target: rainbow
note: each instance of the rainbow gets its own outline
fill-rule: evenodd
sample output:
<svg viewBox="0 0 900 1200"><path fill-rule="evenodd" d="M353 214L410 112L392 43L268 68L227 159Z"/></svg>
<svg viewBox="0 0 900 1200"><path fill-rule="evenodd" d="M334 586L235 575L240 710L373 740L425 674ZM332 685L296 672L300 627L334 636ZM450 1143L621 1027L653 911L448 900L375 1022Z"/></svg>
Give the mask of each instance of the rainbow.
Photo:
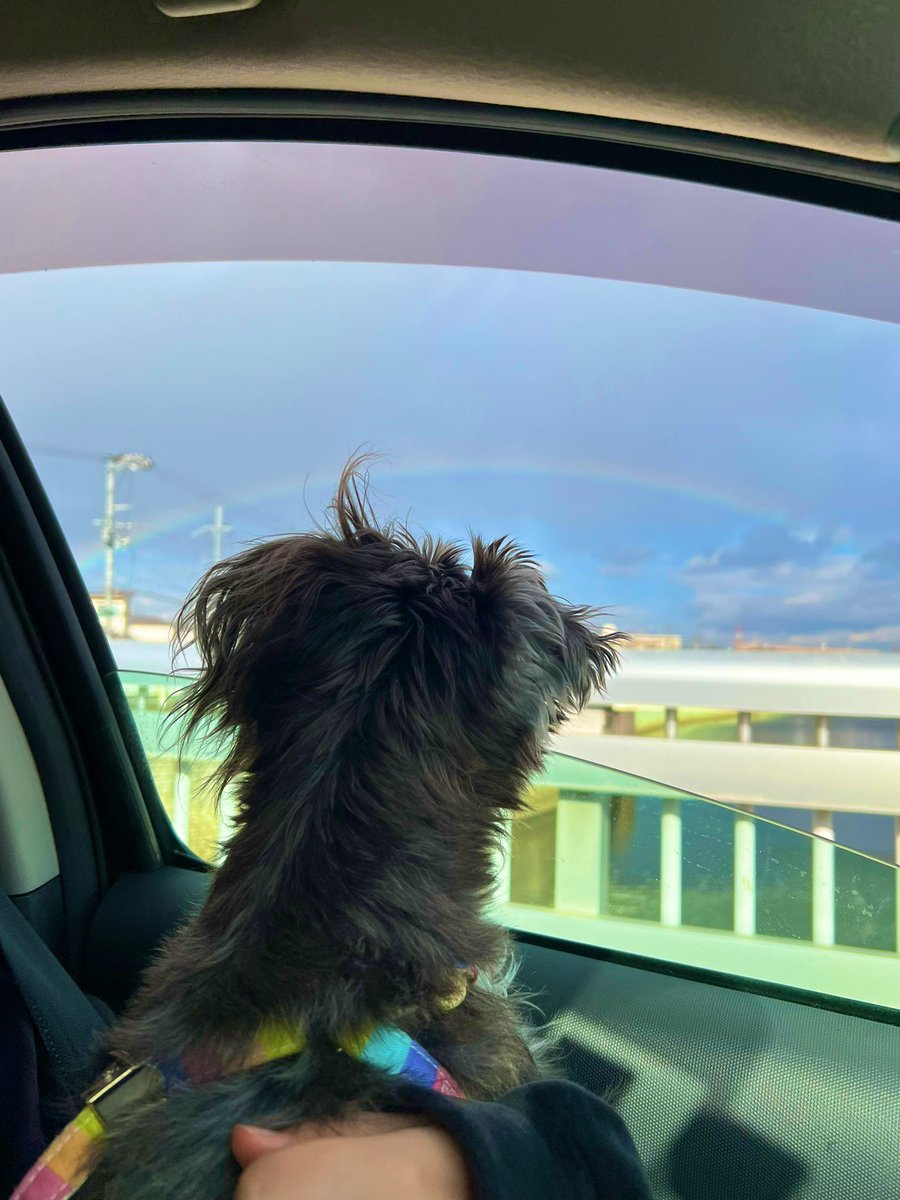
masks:
<svg viewBox="0 0 900 1200"><path fill-rule="evenodd" d="M413 467L393 467L387 459L376 465L374 471L377 495L384 480L398 481L439 476L478 476L555 478L593 483L608 483L653 491L668 498L678 496L735 513L760 519L779 519L781 514L769 499L761 496L700 486L674 472L653 472L610 464L560 464L514 460L502 463L466 460L461 462L436 460ZM294 477L268 486L221 497L227 513L251 505L261 505L291 499L297 500L299 513L306 490L333 489L340 469L337 465L333 471L311 473L301 480ZM137 546L193 527L209 519L211 503L198 500L168 516L166 520L135 533L131 545ZM81 570L85 571L100 568L103 552L98 550L80 559Z"/></svg>

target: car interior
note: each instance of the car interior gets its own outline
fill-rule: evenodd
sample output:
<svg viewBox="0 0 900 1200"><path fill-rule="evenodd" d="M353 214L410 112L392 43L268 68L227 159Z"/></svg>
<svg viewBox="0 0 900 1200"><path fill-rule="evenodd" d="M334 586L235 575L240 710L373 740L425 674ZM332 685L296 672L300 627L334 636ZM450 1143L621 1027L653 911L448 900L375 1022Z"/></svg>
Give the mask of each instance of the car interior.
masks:
<svg viewBox="0 0 900 1200"><path fill-rule="evenodd" d="M406 269L489 270L658 284L847 315L897 330L900 200L900 8L868 0L661 3L455 6L341 2L320 8L292 0L50 0L40 5L11 0L0 19L0 280L196 261L402 264ZM692 766L672 770L629 738L572 734L563 740L535 791L533 822L516 831L497 916L514 930L520 981L559 1041L564 1074L619 1108L659 1200L900 1200L900 831L884 857L828 844L827 866L764 891L764 871L822 859L814 827L794 828ZM204 901L217 837L181 823L160 772L155 689L174 690L166 668L129 659L99 612L63 510L67 502L2 366L12 350L0 341L0 650L0 882L22 916L85 993L119 1014L162 939ZM723 919L702 914L702 888L673 901L666 854L716 854L732 868L751 835L758 899L742 927L736 864ZM627 910L599 857L574 861L622 827L630 811L653 859L653 914ZM620 228L636 212L632 242L584 236L568 244L560 232L613 179L624 178ZM869 810L900 829L893 750L831 750L837 779L842 754L874 754ZM651 224L660 243L677 240L684 252L670 274L632 250ZM801 898L803 928L781 929L766 905L782 886ZM417 188L428 166L456 206L441 226ZM755 274L754 262L774 254L773 228L783 221L786 270L776 281ZM313 217L293 225L286 215L307 176L321 189ZM887 680L882 720L900 721L900 696ZM77 379L59 377L76 407L94 403ZM383 155L393 182L383 190L366 155ZM815 898L829 870L831 908ZM31 356L54 359L53 337ZM678 199L700 217L677 221ZM198 404L196 431L207 428L209 410ZM258 169L240 154L274 157ZM727 232L710 250L714 220ZM553 820L552 849L539 831Z"/></svg>

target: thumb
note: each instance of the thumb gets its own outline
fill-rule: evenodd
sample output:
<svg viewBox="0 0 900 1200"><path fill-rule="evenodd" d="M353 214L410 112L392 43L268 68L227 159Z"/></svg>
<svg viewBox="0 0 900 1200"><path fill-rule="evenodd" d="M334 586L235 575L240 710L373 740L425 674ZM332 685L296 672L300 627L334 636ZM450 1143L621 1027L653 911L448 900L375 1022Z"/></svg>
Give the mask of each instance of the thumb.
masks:
<svg viewBox="0 0 900 1200"><path fill-rule="evenodd" d="M283 1149L293 1144L298 1140L296 1131L290 1129L284 1130L273 1130L239 1123L233 1129L230 1141L232 1154L243 1170L258 1158L267 1153Z"/></svg>

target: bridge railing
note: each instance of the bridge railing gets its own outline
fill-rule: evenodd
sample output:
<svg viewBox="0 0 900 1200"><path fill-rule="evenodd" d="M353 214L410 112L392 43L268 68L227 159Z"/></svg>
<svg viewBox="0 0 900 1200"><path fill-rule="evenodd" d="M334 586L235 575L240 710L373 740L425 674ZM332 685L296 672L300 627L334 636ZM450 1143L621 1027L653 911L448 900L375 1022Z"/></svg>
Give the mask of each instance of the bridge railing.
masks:
<svg viewBox="0 0 900 1200"><path fill-rule="evenodd" d="M835 718L890 720L894 726L893 751L900 750L900 655L845 656L683 651L672 653L643 652L626 655L624 669L612 680L606 697L595 696L558 742L562 751L747 809L771 806L812 810L812 832L821 839L834 841L833 815L837 812L880 814L894 819L893 861L900 864L900 756L881 750L833 748L831 729ZM772 713L810 717L814 732L811 746L784 746L754 742L755 717ZM681 712L699 710L736 714L734 743L679 738ZM664 738L641 738L638 742L614 732L619 711L644 707L662 709ZM809 751L828 751L821 757Z"/></svg>
<svg viewBox="0 0 900 1200"><path fill-rule="evenodd" d="M604 697L596 697L553 746L562 754L634 777L634 795L652 793L660 797L658 836L658 926L662 929L684 929L685 820L683 792L716 800L730 808L733 897L730 935L759 942L757 922L760 899L759 817L778 818L777 808L810 811L812 838L791 829L784 834L809 843L810 949L840 947L841 898L836 875L836 856L848 853L835 846L834 816L838 813L876 814L892 819L893 843L885 856L900 864L900 758L896 737L880 750L835 748L830 737L835 717L889 719L900 729L900 656L865 656L843 660L821 657L788 661L779 655L650 653L626 655L625 667ZM605 939L616 933L609 913L612 794L589 788L560 791L554 826L555 887L551 912L527 920L544 924L579 918L570 936L590 917L602 924ZM754 742L757 720L773 713L806 716L813 735L806 746ZM678 736L684 711L732 714L734 741L705 741L696 729L689 738ZM894 951L900 955L900 871L872 862L883 895L875 899L892 923ZM662 736L647 737L626 732L622 715L651 708L660 711ZM504 895L523 916L506 882Z"/></svg>

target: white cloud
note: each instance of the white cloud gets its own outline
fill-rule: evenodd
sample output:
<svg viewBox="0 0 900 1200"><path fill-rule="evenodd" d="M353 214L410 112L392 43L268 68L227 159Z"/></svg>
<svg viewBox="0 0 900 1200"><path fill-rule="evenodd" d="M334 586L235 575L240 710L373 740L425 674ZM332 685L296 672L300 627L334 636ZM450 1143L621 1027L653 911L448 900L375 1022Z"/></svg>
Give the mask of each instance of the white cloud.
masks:
<svg viewBox="0 0 900 1200"><path fill-rule="evenodd" d="M836 554L816 565L780 564L682 573L679 581L692 590L697 629L714 632L721 639L729 640L738 626L748 638L806 643L894 645L899 639L893 634L900 620L900 581L896 574L884 575L861 557Z"/></svg>
<svg viewBox="0 0 900 1200"><path fill-rule="evenodd" d="M828 531L811 531L795 532L780 524L769 523L757 525L747 531L738 542L720 547L705 555L692 557L685 566L685 574L711 573L742 568L780 568L784 574L794 565L812 566L822 561L834 547L834 535Z"/></svg>
<svg viewBox="0 0 900 1200"><path fill-rule="evenodd" d="M858 554L847 551L847 530L790 529L783 525L765 523L747 530L741 539L686 562L675 578L692 592L696 628L727 641L739 626L745 637L800 644L851 644L894 645L900 616L900 540L893 539Z"/></svg>
<svg viewBox="0 0 900 1200"><path fill-rule="evenodd" d="M900 624L882 626L867 630L851 632L848 638L851 645L863 645L872 643L879 644L900 644Z"/></svg>

